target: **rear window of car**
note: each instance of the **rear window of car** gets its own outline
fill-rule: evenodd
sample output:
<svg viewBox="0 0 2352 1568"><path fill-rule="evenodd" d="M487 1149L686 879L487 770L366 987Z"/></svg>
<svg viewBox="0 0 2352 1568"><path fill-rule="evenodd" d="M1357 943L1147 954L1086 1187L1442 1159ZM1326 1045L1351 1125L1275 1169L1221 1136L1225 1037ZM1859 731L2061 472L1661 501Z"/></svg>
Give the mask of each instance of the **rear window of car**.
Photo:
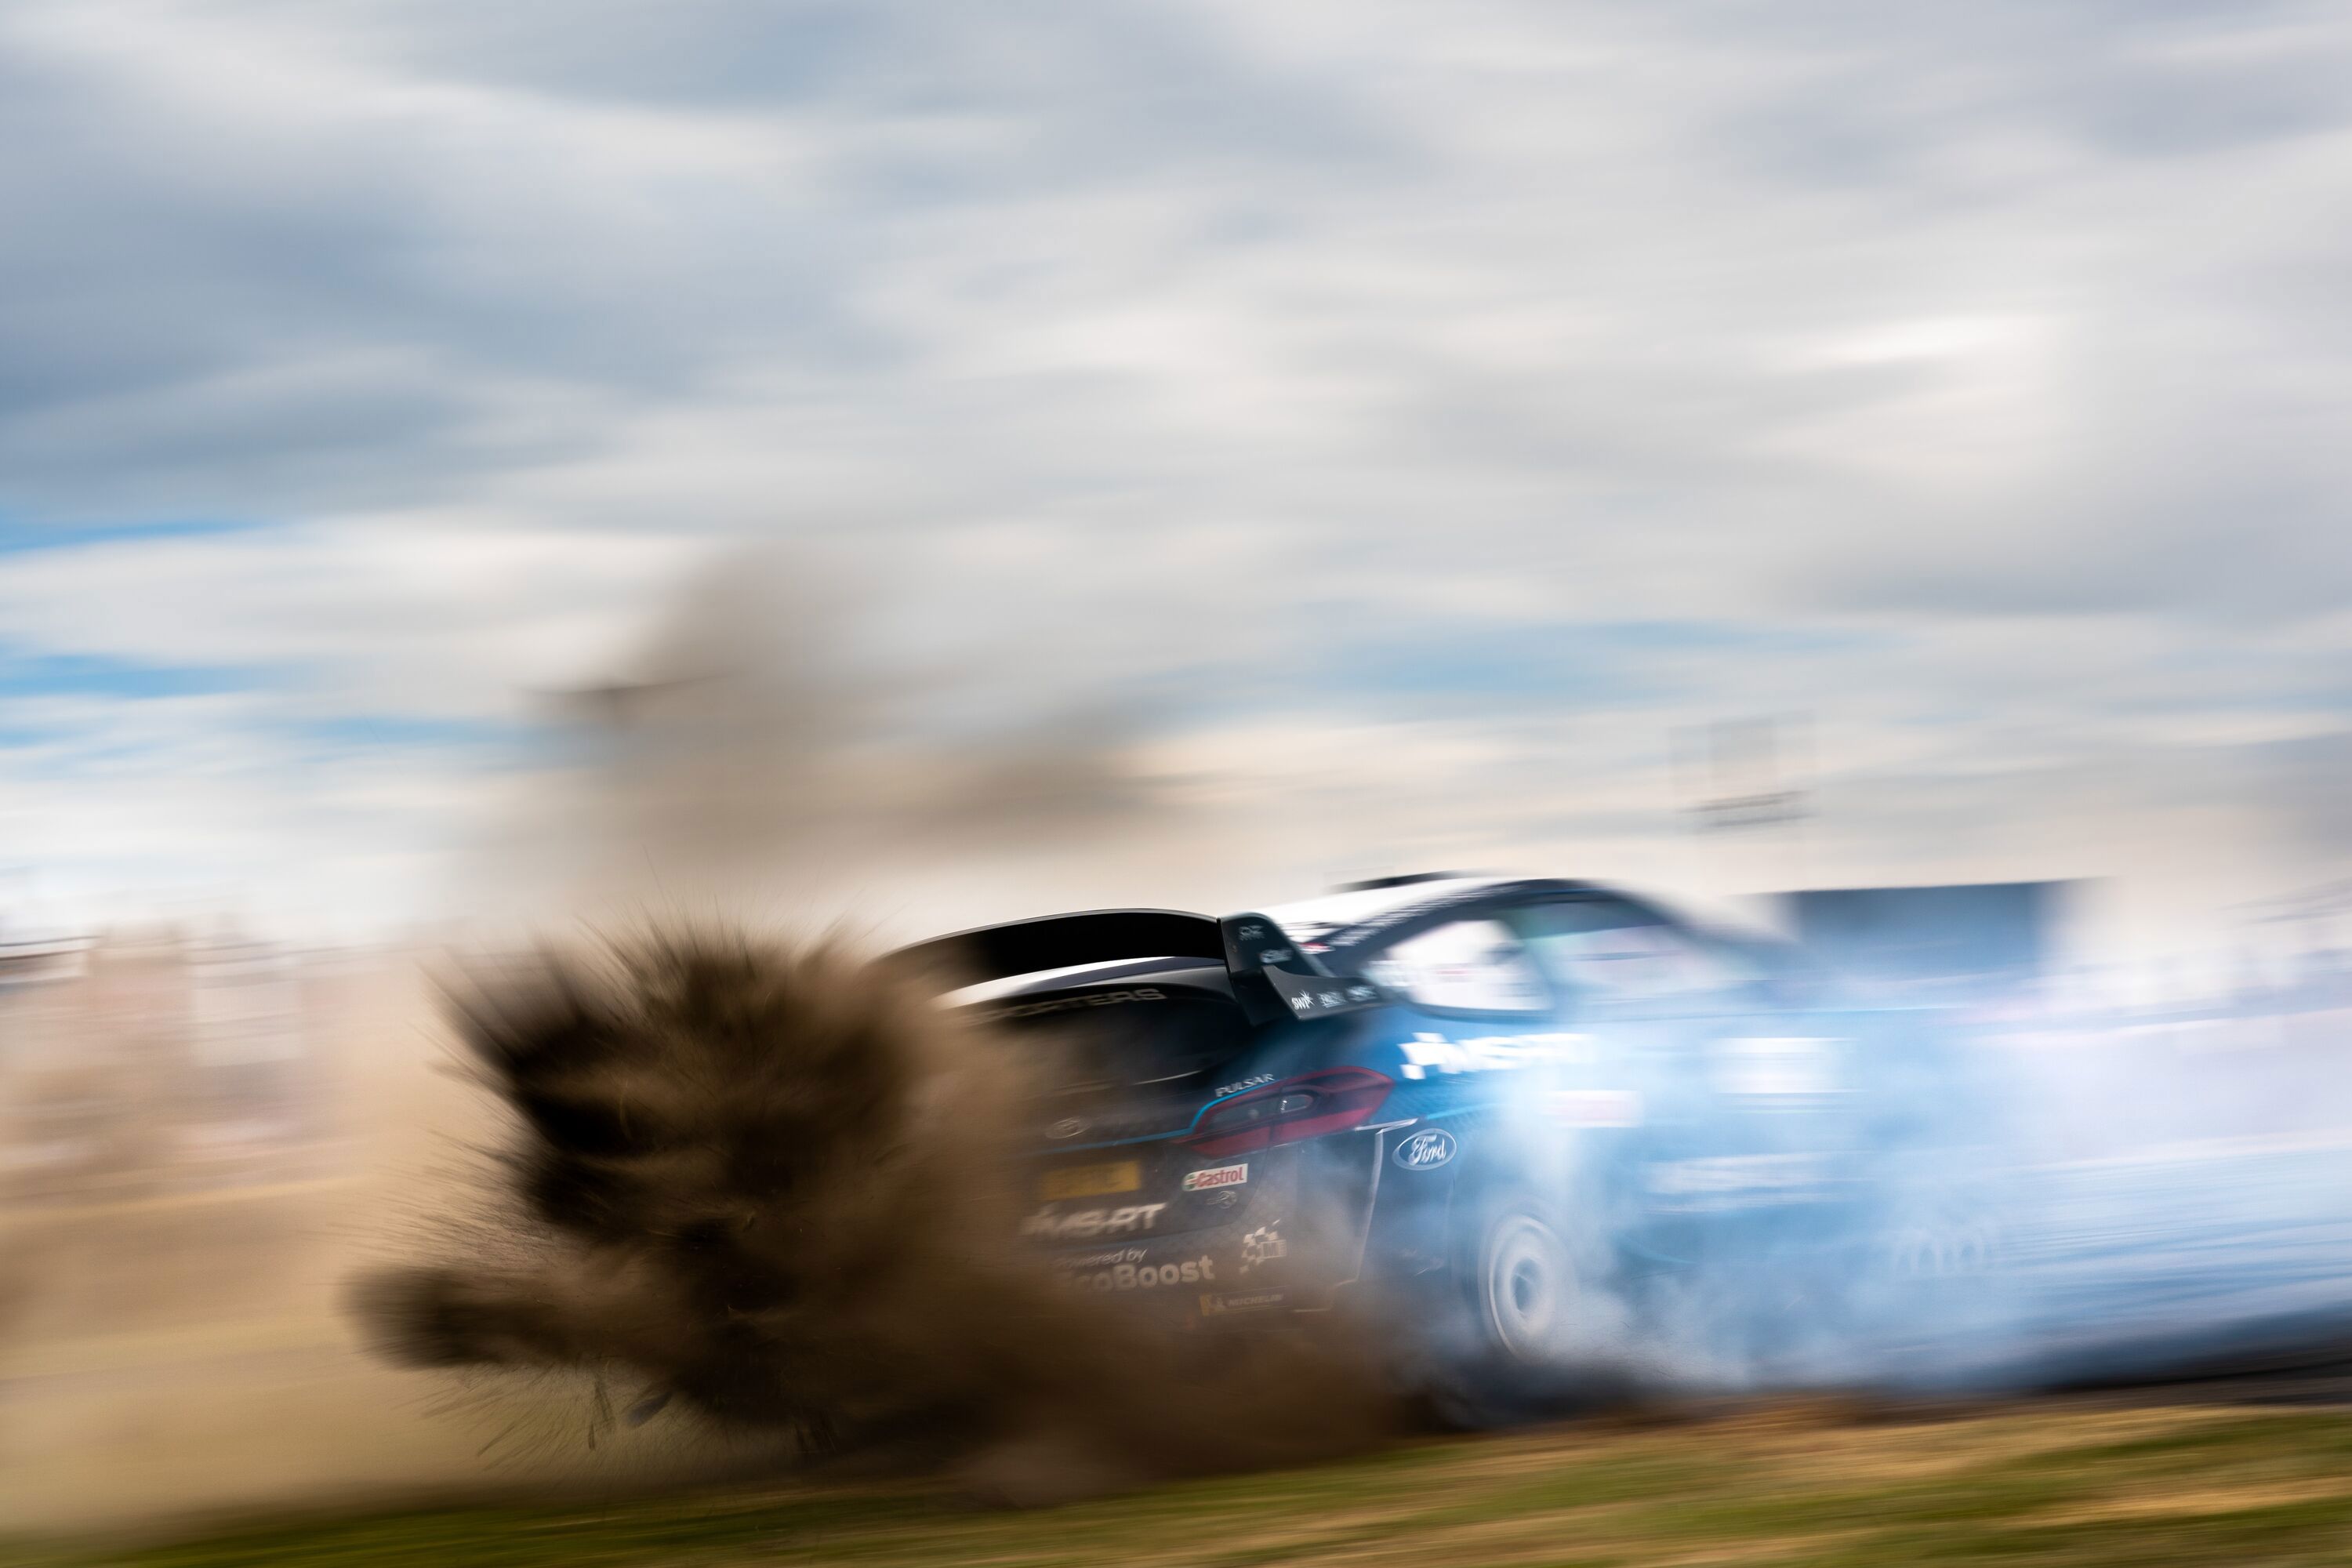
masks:
<svg viewBox="0 0 2352 1568"><path fill-rule="evenodd" d="M1681 930L1633 905L1593 900L1539 906L1520 912L1516 923L1544 971L1583 1000L1605 1003L1646 1004L1720 994L1757 983L1762 970L1744 954Z"/></svg>
<svg viewBox="0 0 2352 1568"><path fill-rule="evenodd" d="M1365 966L1365 977L1388 989L1404 994L1420 1006L1444 1011L1529 1013L1546 1010L1550 999L1542 972L1517 935L1499 920L1486 919L1452 921L1396 942Z"/></svg>

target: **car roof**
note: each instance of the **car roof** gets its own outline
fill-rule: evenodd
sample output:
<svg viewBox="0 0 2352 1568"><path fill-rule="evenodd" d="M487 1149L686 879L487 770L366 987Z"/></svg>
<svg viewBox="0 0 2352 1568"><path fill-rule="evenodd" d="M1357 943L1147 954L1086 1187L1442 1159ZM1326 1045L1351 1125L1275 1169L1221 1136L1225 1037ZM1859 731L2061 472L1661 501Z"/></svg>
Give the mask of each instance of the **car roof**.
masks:
<svg viewBox="0 0 2352 1568"><path fill-rule="evenodd" d="M1528 879L1489 875L1420 879L1390 886L1346 889L1257 911L1276 923L1297 943L1326 935L1356 931L1395 914L1467 902L1490 889L1530 886ZM1066 988L1192 973L1208 968L1196 957L1139 955L1132 958L1084 963L1011 975L956 989L939 999L942 1005L956 1006L1008 999ZM1580 885L1560 882L1548 885L1568 889Z"/></svg>
<svg viewBox="0 0 2352 1568"><path fill-rule="evenodd" d="M1395 886L1344 890L1259 910L1296 940L1304 940L1319 933L1368 922L1400 910L1425 905L1461 901L1486 889L1522 879L1497 876L1464 876L1411 882Z"/></svg>

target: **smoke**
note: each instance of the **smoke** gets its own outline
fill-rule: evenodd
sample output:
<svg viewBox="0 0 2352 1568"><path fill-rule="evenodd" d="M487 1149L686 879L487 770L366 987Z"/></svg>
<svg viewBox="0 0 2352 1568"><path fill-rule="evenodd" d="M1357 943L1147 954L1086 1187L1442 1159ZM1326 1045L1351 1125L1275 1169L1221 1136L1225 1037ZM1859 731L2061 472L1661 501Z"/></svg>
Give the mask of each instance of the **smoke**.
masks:
<svg viewBox="0 0 2352 1568"><path fill-rule="evenodd" d="M632 1415L679 1414L726 1428L785 1434L807 1455L923 1435L923 1444L983 1489L1024 1501L1146 1479L1328 1454L1377 1439L1390 1416L1376 1379L1337 1345L1198 1358L1164 1333L1075 1294L1021 1250L1010 1143L1028 1076L1003 1042L932 1005L922 985L834 946L785 947L710 933L671 932L476 976L460 1004L460 1026L486 1085L513 1113L497 1218L449 1237L450 1258L366 1276L353 1300L383 1353L411 1367L562 1370L636 1391Z"/></svg>
<svg viewBox="0 0 2352 1568"><path fill-rule="evenodd" d="M1600 1064L1530 1081L1505 1133L1517 1187L1562 1194L1546 1218L1575 1245L1580 1299L1558 1348L1563 1369L1591 1384L1685 1393L1814 1389L1990 1394L2342 1363L2352 1350L2352 1076L2343 1072L2352 995L2217 1006L2061 1013L2021 1003L2002 1016L1916 1005L1817 1009L1594 1021ZM1567 1131L1540 1111L1553 1091L1591 1092L1590 1073L1633 1078L1646 1050L1645 1125L1620 1131ZM1641 1051L1611 1053L1611 1038L1645 1040ZM1780 1053L1759 1071L1759 1045Z"/></svg>

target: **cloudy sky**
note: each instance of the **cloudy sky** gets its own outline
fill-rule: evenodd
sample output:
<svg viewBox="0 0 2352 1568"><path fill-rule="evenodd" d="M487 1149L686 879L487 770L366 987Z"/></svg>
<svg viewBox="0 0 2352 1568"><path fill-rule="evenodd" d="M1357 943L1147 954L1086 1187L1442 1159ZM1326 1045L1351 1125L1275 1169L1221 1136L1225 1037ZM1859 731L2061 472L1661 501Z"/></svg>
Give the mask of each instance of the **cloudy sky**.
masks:
<svg viewBox="0 0 2352 1568"><path fill-rule="evenodd" d="M2148 921L2330 879L2352 855L2352 15L2322 4L1969 0L1965 4L885 4L8 0L0 26L0 902L73 921L186 901L303 929L369 929L444 909L465 863L580 766L542 694L617 678L716 560L756 562L843 611L833 658L877 697L856 736L937 758L1077 725L1092 767L1185 847L1124 869L1136 900L1195 896L1249 860L1244 901L1295 894L1326 873L1466 860L1693 886L2052 874L2111 877ZM1815 809L1803 831L1701 843L1684 827L1696 725L1782 714L1780 762L1724 786L1802 784Z"/></svg>

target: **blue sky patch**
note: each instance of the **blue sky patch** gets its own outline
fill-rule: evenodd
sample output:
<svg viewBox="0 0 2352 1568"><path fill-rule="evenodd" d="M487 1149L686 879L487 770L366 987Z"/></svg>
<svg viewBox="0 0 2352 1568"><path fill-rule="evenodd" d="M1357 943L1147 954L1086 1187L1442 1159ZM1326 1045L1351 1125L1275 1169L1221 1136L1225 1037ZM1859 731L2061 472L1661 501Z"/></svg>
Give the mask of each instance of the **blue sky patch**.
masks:
<svg viewBox="0 0 2352 1568"><path fill-rule="evenodd" d="M268 673L257 668L226 665L153 663L106 654L28 652L0 646L0 698L82 697L130 700L216 695L257 689L271 683Z"/></svg>
<svg viewBox="0 0 2352 1568"><path fill-rule="evenodd" d="M1334 648L1326 663L1325 681L1333 689L1399 699L1455 700L1474 708L1538 704L1576 708L1615 707L1650 702L1704 685L1713 660L1852 653L1895 640L1880 634L1766 626L1728 621L1631 620L1548 624L1444 624L1403 627L1378 643Z"/></svg>
<svg viewBox="0 0 2352 1568"><path fill-rule="evenodd" d="M79 548L129 542L147 542L173 540L208 538L251 532L269 525L253 521L213 519L152 520L101 522L58 522L32 521L0 514L0 556Z"/></svg>
<svg viewBox="0 0 2352 1568"><path fill-rule="evenodd" d="M428 749L460 749L512 745L529 732L529 727L490 719L380 712L356 712L286 720L272 726L297 742L332 751Z"/></svg>

